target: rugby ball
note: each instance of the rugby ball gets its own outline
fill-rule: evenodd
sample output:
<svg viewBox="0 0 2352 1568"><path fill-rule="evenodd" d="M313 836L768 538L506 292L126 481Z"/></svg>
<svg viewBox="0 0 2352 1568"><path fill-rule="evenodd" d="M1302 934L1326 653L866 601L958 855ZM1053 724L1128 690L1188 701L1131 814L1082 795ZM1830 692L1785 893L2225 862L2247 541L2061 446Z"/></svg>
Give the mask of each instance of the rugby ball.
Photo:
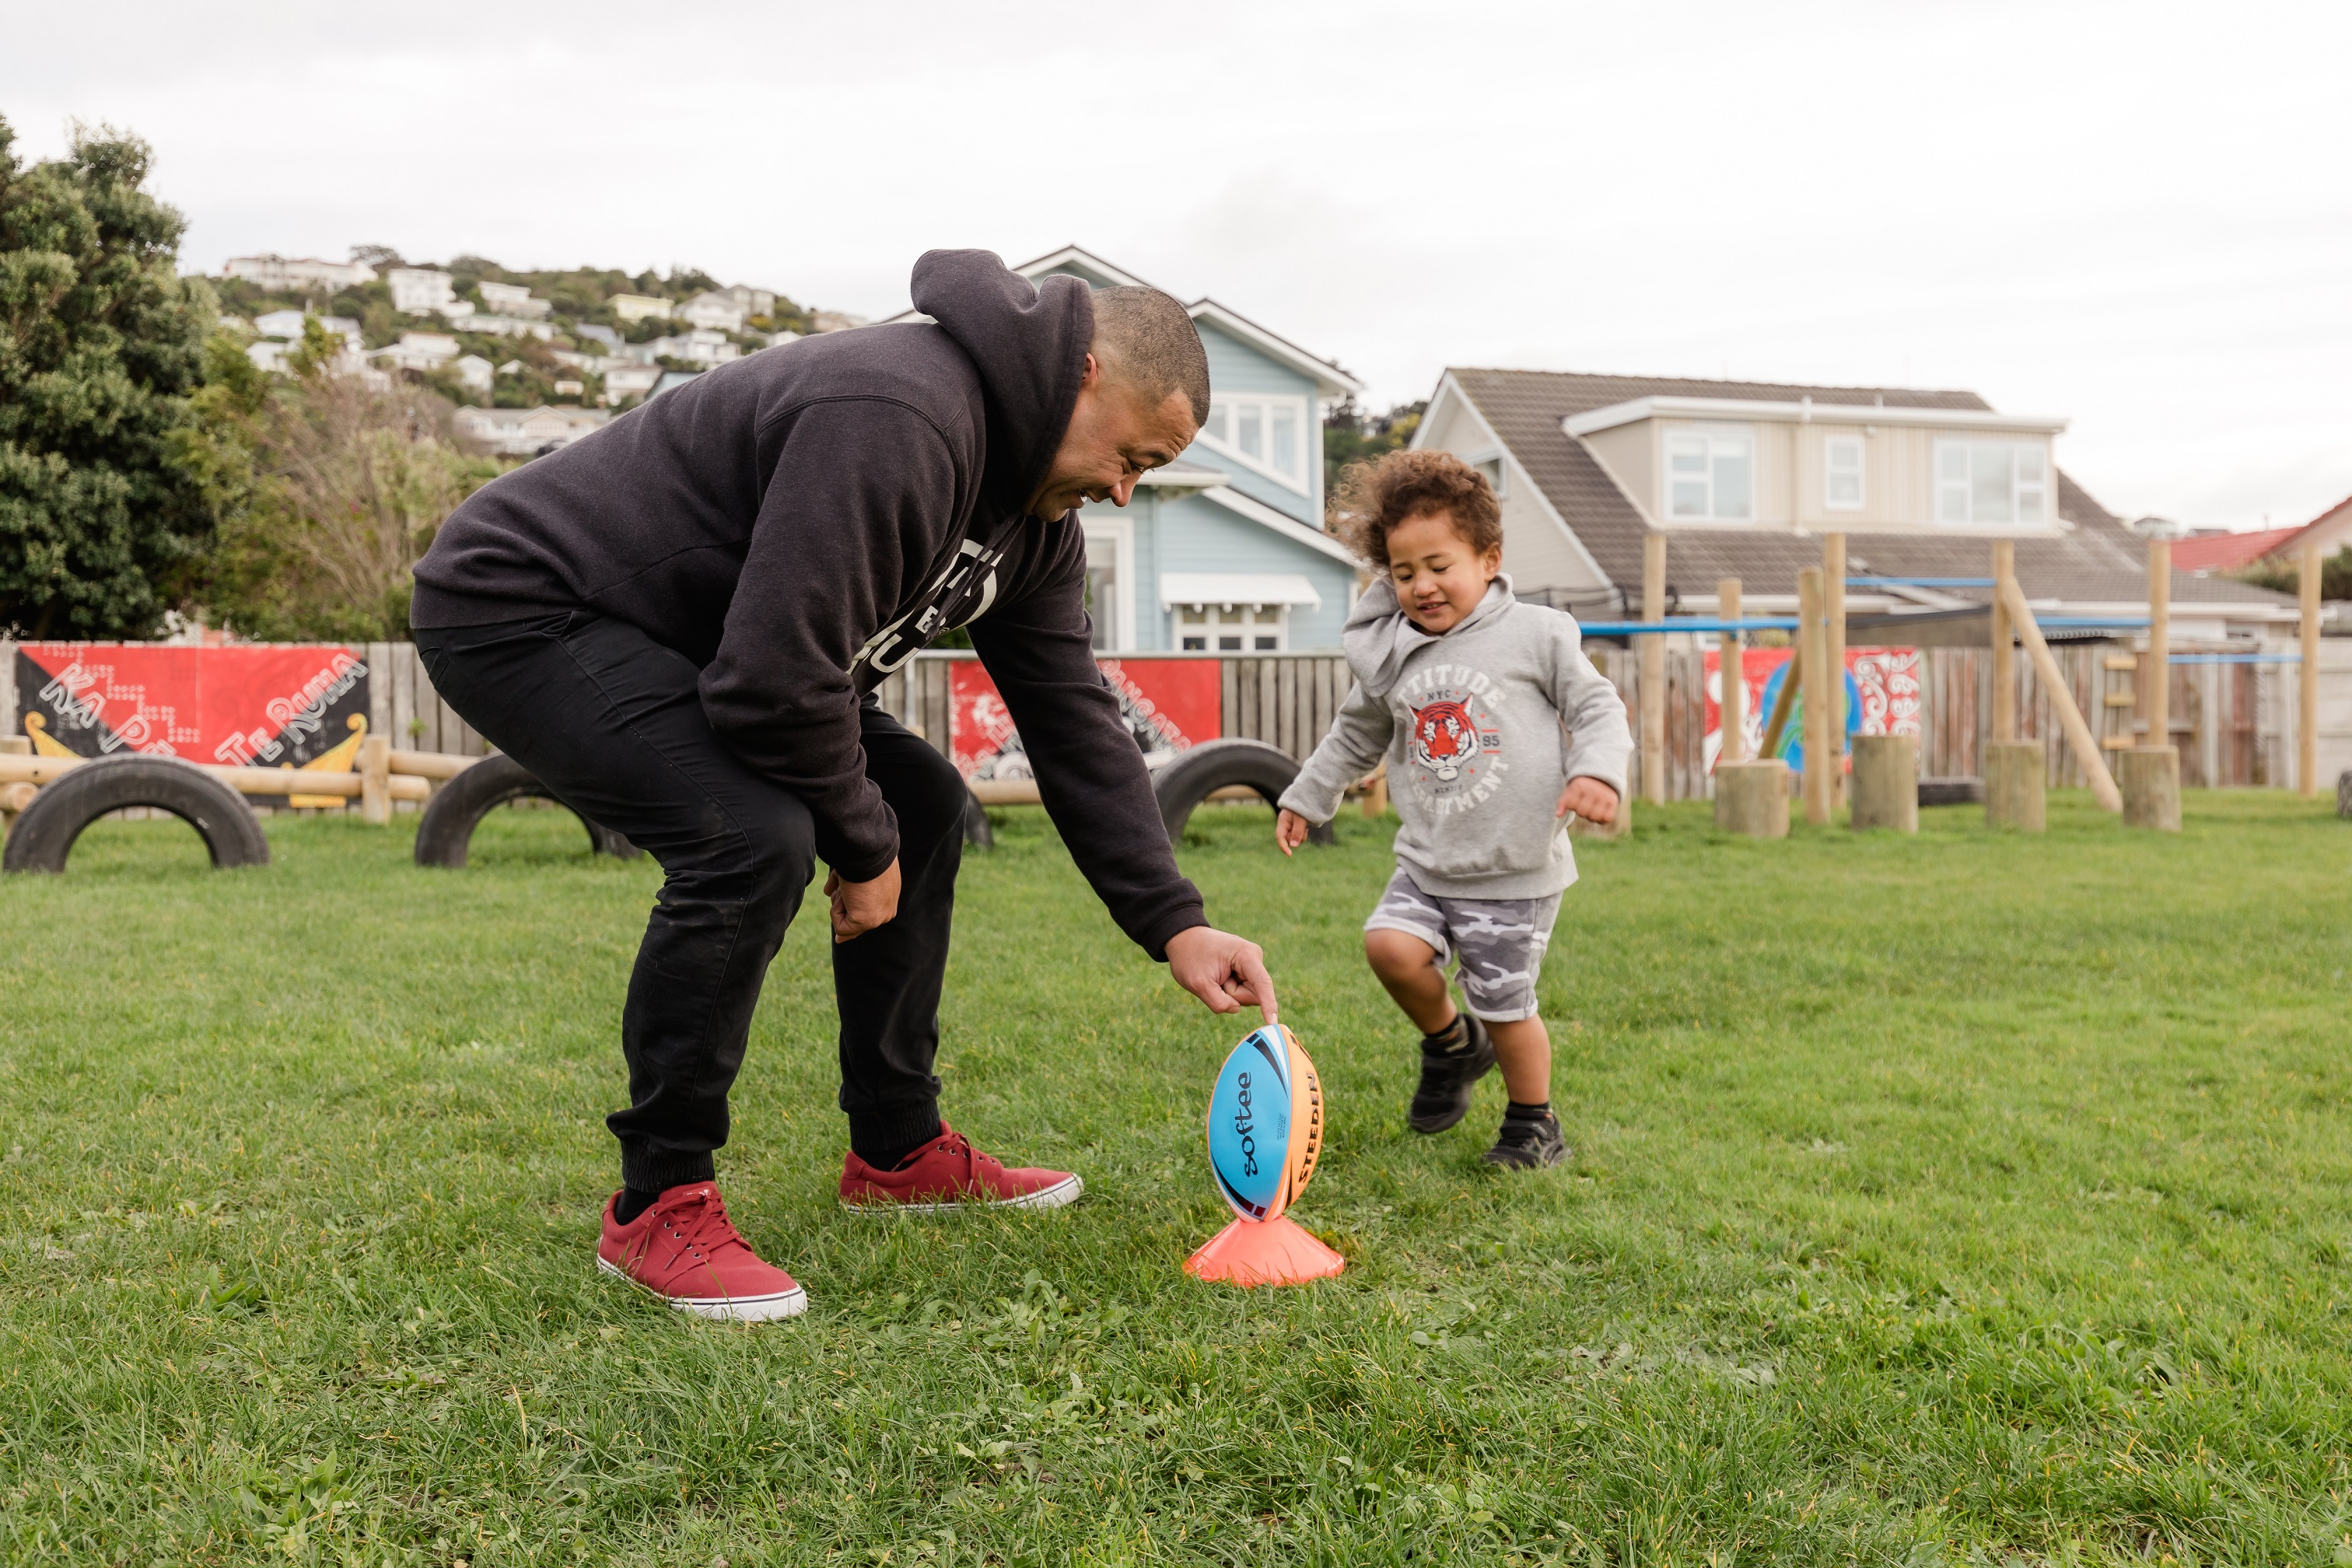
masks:
<svg viewBox="0 0 2352 1568"><path fill-rule="evenodd" d="M1312 1175L1319 1150L1323 1119L1322 1098L1315 1068L1295 1035L1278 1024L1255 1031L1234 1048L1218 1074L1205 1119L1208 1155L1220 1193L1239 1217L1263 1222L1279 1216L1305 1188Z"/></svg>

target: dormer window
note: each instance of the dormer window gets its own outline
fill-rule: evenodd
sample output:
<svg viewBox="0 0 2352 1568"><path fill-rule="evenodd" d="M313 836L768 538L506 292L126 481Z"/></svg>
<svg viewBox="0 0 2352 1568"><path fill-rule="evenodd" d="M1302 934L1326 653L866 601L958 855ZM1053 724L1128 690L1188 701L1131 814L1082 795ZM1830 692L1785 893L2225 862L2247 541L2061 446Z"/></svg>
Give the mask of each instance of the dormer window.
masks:
<svg viewBox="0 0 2352 1568"><path fill-rule="evenodd" d="M1697 430L1669 433L1665 442L1669 518L1677 521L1752 521L1753 511L1754 438L1747 430Z"/></svg>
<svg viewBox="0 0 2352 1568"><path fill-rule="evenodd" d="M1302 398L1262 395L1217 394L1202 428L1201 439L1213 448L1296 489L1306 489L1308 426L1306 401Z"/></svg>
<svg viewBox="0 0 2352 1568"><path fill-rule="evenodd" d="M1864 505L1864 442L1860 437L1831 437L1823 441L1823 505L1829 510L1860 510Z"/></svg>
<svg viewBox="0 0 2352 1568"><path fill-rule="evenodd" d="M1936 441L1936 521L1947 524L2042 524L2047 520L2048 461L2046 447L2041 443L1944 438Z"/></svg>

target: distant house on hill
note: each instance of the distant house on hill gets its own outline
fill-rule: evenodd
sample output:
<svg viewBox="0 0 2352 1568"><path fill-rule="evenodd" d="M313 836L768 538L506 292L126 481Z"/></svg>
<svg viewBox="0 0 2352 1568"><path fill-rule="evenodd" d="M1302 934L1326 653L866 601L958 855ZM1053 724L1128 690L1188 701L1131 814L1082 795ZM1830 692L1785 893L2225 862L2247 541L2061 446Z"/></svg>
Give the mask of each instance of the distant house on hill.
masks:
<svg viewBox="0 0 2352 1568"><path fill-rule="evenodd" d="M245 280L270 292L290 292L313 288L338 290L376 280L377 273L373 267L362 262L333 262L313 258L288 258L271 252L229 258L224 267L223 276Z"/></svg>
<svg viewBox="0 0 2352 1568"><path fill-rule="evenodd" d="M394 310L413 315L446 314L457 304L454 292L454 277L444 270L426 268L398 268L390 269L385 276Z"/></svg>
<svg viewBox="0 0 2352 1568"><path fill-rule="evenodd" d="M254 331L262 338L298 341L302 337L309 312L294 310L282 310L258 314L253 321ZM362 334L360 322L352 318L323 316L318 318L322 329L329 333L340 335L348 346L358 347L362 342Z"/></svg>
<svg viewBox="0 0 2352 1568"><path fill-rule="evenodd" d="M494 455L530 456L565 446L601 428L611 416L605 410L569 406L544 406L528 409L458 408L452 420L457 435Z"/></svg>
<svg viewBox="0 0 2352 1568"><path fill-rule="evenodd" d="M501 316L533 321L542 321L551 312L551 300L534 297L526 286L485 280L476 285L490 310Z"/></svg>
<svg viewBox="0 0 2352 1568"><path fill-rule="evenodd" d="M606 301L619 320L628 324L649 318L665 318L673 314L673 302L666 299L636 294L624 293L612 296Z"/></svg>
<svg viewBox="0 0 2352 1568"><path fill-rule="evenodd" d="M1452 452L1486 471L1502 498L1506 564L1519 592L1596 619L1633 618L1640 606L1644 538L1665 535L1669 605L1684 612L1715 610L1718 579L1739 578L1749 614L1785 614L1794 607L1797 573L1821 563L1822 533L1845 533L1853 576L1950 580L1988 576L1992 540L2013 539L2020 584L2041 613L2082 618L2147 614L2146 543L2058 468L2053 445L2066 419L1996 412L1973 392L1805 385L1454 367L1445 372L1415 433L1413 447ZM1932 582L1850 587L1849 614L1892 617L1872 632L1917 641L1982 641L1989 634L1988 589ZM2234 581L2190 574L2176 563L2171 607L2175 636L2185 638L2288 635L2297 614L2292 599Z"/></svg>
<svg viewBox="0 0 2352 1568"><path fill-rule="evenodd" d="M404 333L395 344L376 351L369 356L385 369L429 374L458 356L460 346L454 337L443 333L410 331Z"/></svg>
<svg viewBox="0 0 2352 1568"><path fill-rule="evenodd" d="M1213 402L1200 436L1175 462L1145 475L1128 509L1099 502L1082 509L1097 646L1107 651L1273 651L1334 647L1354 596L1357 565L1349 552L1323 531L1323 410L1362 388L1349 374L1210 298L1187 306L1209 358ZM1138 285L1141 279L1073 245L1013 268L1031 280L1063 273L1097 288ZM911 310L894 320L923 320Z"/></svg>
<svg viewBox="0 0 2352 1568"><path fill-rule="evenodd" d="M660 366L609 358L604 363L602 374L604 397L608 403L617 403L628 397L643 398L648 395L667 373Z"/></svg>
<svg viewBox="0 0 2352 1568"><path fill-rule="evenodd" d="M749 312L743 303L728 292L707 291L695 297L676 311L676 315L695 328L730 333L742 331Z"/></svg>

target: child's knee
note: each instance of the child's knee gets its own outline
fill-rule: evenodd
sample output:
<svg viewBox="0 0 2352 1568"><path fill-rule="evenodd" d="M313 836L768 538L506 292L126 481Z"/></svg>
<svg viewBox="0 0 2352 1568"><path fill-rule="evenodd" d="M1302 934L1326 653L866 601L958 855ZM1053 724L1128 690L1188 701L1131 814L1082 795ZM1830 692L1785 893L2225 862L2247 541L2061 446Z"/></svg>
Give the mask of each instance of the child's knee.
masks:
<svg viewBox="0 0 2352 1568"><path fill-rule="evenodd" d="M1435 966L1438 952L1425 941L1404 931L1385 928L1378 928L1365 931L1364 942L1367 959L1376 973L1384 976L1402 978Z"/></svg>

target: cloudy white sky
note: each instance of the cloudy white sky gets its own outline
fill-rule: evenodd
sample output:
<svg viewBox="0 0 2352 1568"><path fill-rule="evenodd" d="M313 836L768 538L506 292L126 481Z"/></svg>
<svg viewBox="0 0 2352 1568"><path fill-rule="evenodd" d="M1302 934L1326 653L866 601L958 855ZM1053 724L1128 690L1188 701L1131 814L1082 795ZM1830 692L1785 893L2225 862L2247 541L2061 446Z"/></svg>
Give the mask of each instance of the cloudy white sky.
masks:
<svg viewBox="0 0 2352 1568"><path fill-rule="evenodd" d="M155 188L188 214L191 270L255 249L336 257L370 241L425 259L474 251L514 266L691 267L873 315L903 307L911 258L929 246L986 246L1017 260L1075 240L1186 298L1206 292L1363 375L1377 406L1425 395L1446 363L1974 388L2002 409L2071 416L2061 460L2112 508L2236 527L2304 521L2352 489L2352 145L2338 73L2352 46L2352 5L1918 0L1915 3L1456 4L859 0L855 3L374 6L121 0L97 10L0 0L0 106L35 157L61 150L70 120L114 122L155 143Z"/></svg>

